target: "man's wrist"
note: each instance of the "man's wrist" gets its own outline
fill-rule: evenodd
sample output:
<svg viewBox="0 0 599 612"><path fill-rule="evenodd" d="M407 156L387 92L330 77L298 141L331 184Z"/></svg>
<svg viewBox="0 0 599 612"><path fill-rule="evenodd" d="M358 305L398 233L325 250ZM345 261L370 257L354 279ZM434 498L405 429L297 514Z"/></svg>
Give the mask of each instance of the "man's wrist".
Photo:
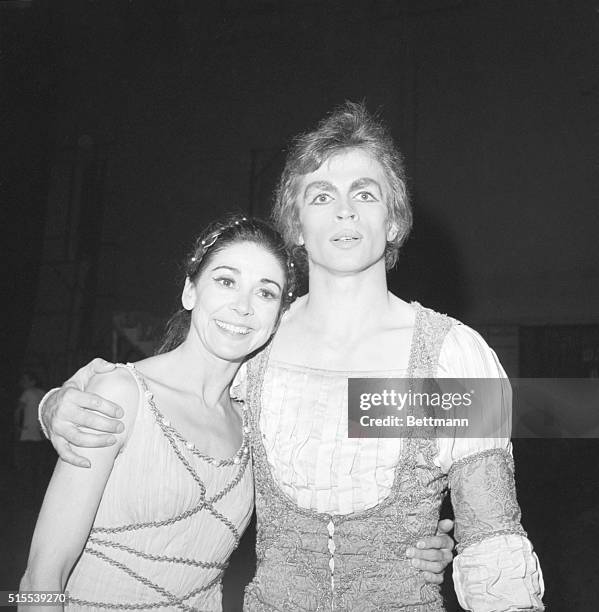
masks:
<svg viewBox="0 0 599 612"><path fill-rule="evenodd" d="M49 433L42 419L42 415L44 407L46 401L51 395L60 390L60 386L49 390L42 398L38 406L38 420L42 431L47 439L51 439Z"/></svg>

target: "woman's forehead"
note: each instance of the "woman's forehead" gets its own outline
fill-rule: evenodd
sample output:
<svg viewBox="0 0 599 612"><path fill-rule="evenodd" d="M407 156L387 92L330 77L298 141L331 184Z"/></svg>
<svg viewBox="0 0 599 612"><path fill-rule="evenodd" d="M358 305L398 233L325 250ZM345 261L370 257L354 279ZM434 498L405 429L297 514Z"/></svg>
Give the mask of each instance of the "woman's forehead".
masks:
<svg viewBox="0 0 599 612"><path fill-rule="evenodd" d="M253 241L238 241L226 245L214 252L211 257L208 268L213 268L217 266L225 266L239 270L246 270L250 271L256 268L275 268L282 271L283 266L279 259L270 249L263 245Z"/></svg>

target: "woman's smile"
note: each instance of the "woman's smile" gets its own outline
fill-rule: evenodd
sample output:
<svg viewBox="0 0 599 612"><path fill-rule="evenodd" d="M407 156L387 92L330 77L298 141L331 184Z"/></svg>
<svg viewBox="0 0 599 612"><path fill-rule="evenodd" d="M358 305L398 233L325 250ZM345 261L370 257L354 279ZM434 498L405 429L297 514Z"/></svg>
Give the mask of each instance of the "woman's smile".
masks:
<svg viewBox="0 0 599 612"><path fill-rule="evenodd" d="M224 331L229 334L236 335L245 335L249 334L252 330L251 328L245 326L241 326L226 322L221 320L215 319L215 323L218 327Z"/></svg>

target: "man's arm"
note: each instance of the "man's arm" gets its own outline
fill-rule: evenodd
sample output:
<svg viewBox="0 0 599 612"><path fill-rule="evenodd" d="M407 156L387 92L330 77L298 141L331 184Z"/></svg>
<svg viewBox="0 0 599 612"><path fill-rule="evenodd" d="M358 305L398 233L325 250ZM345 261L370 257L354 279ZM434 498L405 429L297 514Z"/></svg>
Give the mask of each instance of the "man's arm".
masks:
<svg viewBox="0 0 599 612"><path fill-rule="evenodd" d="M73 449L71 445L90 448L110 446L116 443L115 435L123 431L123 424L120 420L124 413L120 405L97 394L83 391L88 385L93 375L109 372L116 366L101 359L95 359L79 370L60 388L46 396L41 402L39 412L42 428L63 460L75 466L89 468L91 464L87 458L78 454ZM91 429L101 433L93 433L80 428Z"/></svg>

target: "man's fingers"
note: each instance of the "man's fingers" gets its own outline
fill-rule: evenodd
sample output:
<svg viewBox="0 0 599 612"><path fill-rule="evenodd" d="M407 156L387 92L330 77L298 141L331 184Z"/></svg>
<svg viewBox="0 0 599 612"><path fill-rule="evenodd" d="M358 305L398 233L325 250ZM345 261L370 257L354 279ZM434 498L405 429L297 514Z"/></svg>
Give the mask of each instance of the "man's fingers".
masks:
<svg viewBox="0 0 599 612"><path fill-rule="evenodd" d="M57 437L53 441L56 450L59 454L61 459L77 467L90 468L90 461L84 457L73 452L71 446L62 438Z"/></svg>
<svg viewBox="0 0 599 612"><path fill-rule="evenodd" d="M418 549L424 549L428 548L439 549L446 548L452 551L454 543L450 536L444 535L438 535L436 536L428 536L418 541L416 545Z"/></svg>
<svg viewBox="0 0 599 612"><path fill-rule="evenodd" d="M437 584L441 584L443 581L443 574L436 574L428 571L424 571L423 576L426 582L428 583Z"/></svg>
<svg viewBox="0 0 599 612"><path fill-rule="evenodd" d="M107 418L95 412L87 410L82 410L81 418L78 418L78 426L93 430L91 433L99 432L114 433L120 433L124 431L124 426L121 421Z"/></svg>
<svg viewBox="0 0 599 612"><path fill-rule="evenodd" d="M436 536L434 537L440 538L440 543L439 548L441 549L445 549L451 551L453 550L455 543L453 539L450 536L446 535L439 535L441 536Z"/></svg>
<svg viewBox="0 0 599 612"><path fill-rule="evenodd" d="M421 559L412 559L411 562L412 566L418 569L425 571L431 572L437 574L442 574L446 566L446 565L437 561L428 561Z"/></svg>
<svg viewBox="0 0 599 612"><path fill-rule="evenodd" d="M439 522L437 528L437 535L447 534L453 529L454 525L454 521L453 521L449 519L444 519L440 521Z"/></svg>
<svg viewBox="0 0 599 612"><path fill-rule="evenodd" d="M445 551L433 548L421 549L414 549L412 546L412 554L407 555L414 559L419 559L427 561L442 561L444 558L444 552Z"/></svg>
<svg viewBox="0 0 599 612"><path fill-rule="evenodd" d="M116 443L116 439L113 435L107 434L95 434L81 431L73 426L73 430L69 432L68 439L70 443L76 446L81 447L96 448L110 446Z"/></svg>
<svg viewBox="0 0 599 612"><path fill-rule="evenodd" d="M64 393L64 404L70 404L74 406L91 409L113 418L122 418L124 412L120 406L93 393L89 393L72 388L67 388Z"/></svg>

